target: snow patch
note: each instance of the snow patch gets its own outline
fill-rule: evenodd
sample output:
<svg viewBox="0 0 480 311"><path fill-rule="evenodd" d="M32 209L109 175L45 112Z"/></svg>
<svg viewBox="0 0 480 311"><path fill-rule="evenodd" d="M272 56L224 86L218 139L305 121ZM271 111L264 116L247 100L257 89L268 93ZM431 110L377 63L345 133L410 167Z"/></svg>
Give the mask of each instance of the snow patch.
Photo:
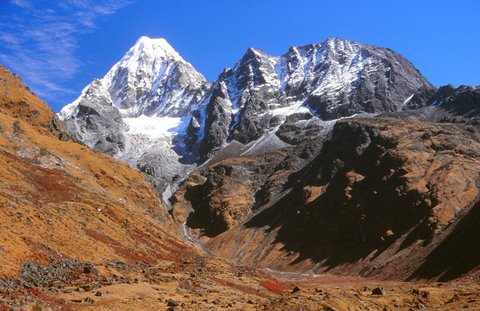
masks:
<svg viewBox="0 0 480 311"><path fill-rule="evenodd" d="M155 116L151 117L143 115L135 118L124 118L123 120L128 126L127 134L138 135L145 136L152 139L166 138L170 138L178 134L185 132L188 125L189 117L157 117Z"/></svg>
<svg viewBox="0 0 480 311"><path fill-rule="evenodd" d="M403 105L399 106L399 110L403 110L403 109L411 100L415 94L413 94L407 98L402 104Z"/></svg>
<svg viewBox="0 0 480 311"><path fill-rule="evenodd" d="M304 101L296 101L298 102L294 102L287 106L274 109L273 109L269 112L273 115L279 115L288 116L295 113L304 113L302 112L310 113L310 111L307 107L303 106Z"/></svg>

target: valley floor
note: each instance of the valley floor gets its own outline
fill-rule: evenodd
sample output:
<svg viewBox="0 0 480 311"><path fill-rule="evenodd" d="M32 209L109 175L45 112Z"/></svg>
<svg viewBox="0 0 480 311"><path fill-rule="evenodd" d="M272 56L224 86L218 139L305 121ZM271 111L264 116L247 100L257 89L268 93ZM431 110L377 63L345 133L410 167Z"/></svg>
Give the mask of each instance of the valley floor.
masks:
<svg viewBox="0 0 480 311"><path fill-rule="evenodd" d="M415 310L419 309L434 310L480 310L480 283L471 280L443 283L407 282L389 282L338 276L325 274L312 276L290 273L282 273L233 265L226 260L210 257L196 257L178 262L166 262L159 265L140 268L121 264L117 266L96 266L88 273L80 273L72 283L58 283L41 290L18 289L0 294L0 310L20 309L25 310L217 310L221 309L240 310Z"/></svg>

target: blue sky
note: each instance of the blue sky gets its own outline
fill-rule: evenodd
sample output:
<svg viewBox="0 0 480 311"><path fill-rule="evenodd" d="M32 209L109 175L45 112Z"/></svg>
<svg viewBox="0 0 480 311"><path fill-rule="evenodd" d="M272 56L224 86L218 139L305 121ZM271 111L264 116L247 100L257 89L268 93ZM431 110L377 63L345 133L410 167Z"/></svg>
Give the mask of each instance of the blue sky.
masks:
<svg viewBox="0 0 480 311"><path fill-rule="evenodd" d="M323 42L326 38L337 37L391 48L407 58L435 85L453 84L480 85L480 0L414 0L393 1L377 0L364 1L302 0L289 1L273 0L172 0L168 1L156 0L0 0L0 62L22 77L26 84L57 111L65 104L75 99L83 88L95 78L101 78L141 35L165 38L188 61L210 80L214 80L224 67L232 67L250 45L274 55L284 54L289 46Z"/></svg>

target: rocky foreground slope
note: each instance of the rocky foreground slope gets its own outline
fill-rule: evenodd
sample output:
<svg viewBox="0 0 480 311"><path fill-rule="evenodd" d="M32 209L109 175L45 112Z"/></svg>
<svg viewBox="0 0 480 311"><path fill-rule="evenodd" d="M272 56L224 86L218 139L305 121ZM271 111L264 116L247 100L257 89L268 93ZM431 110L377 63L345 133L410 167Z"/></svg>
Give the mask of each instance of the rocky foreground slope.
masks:
<svg viewBox="0 0 480 311"><path fill-rule="evenodd" d="M29 267L24 265L30 261L46 264L51 260L74 259L83 262L123 261L133 263L142 260L153 263L159 260L177 256L171 248L172 243L182 245L182 239L175 238L175 229L172 225L165 210L150 185L139 172L130 169L127 165L101 153L96 153L87 147L71 140L64 132L62 124L48 106L33 95L20 80L2 67L0 74L0 115L1 129L0 142L1 184L0 193L2 220L2 234L0 268L1 275L14 275Z"/></svg>

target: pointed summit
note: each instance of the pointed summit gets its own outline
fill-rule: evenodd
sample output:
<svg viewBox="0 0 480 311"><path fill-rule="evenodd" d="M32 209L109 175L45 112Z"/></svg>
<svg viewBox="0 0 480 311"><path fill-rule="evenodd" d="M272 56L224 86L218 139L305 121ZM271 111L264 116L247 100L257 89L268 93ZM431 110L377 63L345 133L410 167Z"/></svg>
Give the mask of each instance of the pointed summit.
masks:
<svg viewBox="0 0 480 311"><path fill-rule="evenodd" d="M140 37L139 38L136 42L135 45L145 44L149 44L166 45L170 47L171 47L169 43L163 38L152 38L144 35Z"/></svg>
<svg viewBox="0 0 480 311"><path fill-rule="evenodd" d="M137 52L141 52L158 57L162 55L171 57L183 60L183 59L173 47L168 43L166 39L162 38L151 38L147 36L141 36L136 42L134 46L127 52L124 58L129 55L133 55Z"/></svg>
<svg viewBox="0 0 480 311"><path fill-rule="evenodd" d="M243 63L252 61L253 60L261 60L266 58L270 58L274 57L270 55L260 49L252 47L249 47L240 60L239 63Z"/></svg>
<svg viewBox="0 0 480 311"><path fill-rule="evenodd" d="M130 117L136 117L141 115L154 116L181 116L190 111L192 105L198 101L205 91L207 87L206 79L191 64L184 60L164 38L151 38L143 35L108 72L97 84L98 93L107 94L106 99L118 108L123 116ZM60 115L63 119L67 119L76 112L76 108L85 96L83 92L80 97L61 111ZM93 83L85 89L91 89Z"/></svg>

